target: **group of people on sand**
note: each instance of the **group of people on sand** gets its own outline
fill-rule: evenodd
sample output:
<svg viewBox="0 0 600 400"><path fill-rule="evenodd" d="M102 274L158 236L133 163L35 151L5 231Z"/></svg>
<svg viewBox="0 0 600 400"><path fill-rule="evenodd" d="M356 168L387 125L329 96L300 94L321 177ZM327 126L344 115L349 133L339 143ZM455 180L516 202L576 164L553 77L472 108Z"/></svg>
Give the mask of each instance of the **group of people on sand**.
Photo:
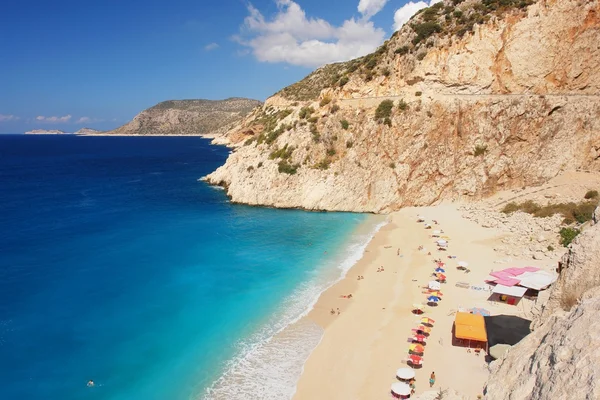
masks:
<svg viewBox="0 0 600 400"><path fill-rule="evenodd" d="M383 266L382 266L378 268L376 272L383 272L385 271Z"/></svg>
<svg viewBox="0 0 600 400"><path fill-rule="evenodd" d="M340 315L341 312L339 308L337 308L337 312L333 308L330 310L330 314L333 315L335 315L337 313L337 315Z"/></svg>
<svg viewBox="0 0 600 400"><path fill-rule="evenodd" d="M357 277L357 280L363 280L364 278L364 276L360 275Z"/></svg>

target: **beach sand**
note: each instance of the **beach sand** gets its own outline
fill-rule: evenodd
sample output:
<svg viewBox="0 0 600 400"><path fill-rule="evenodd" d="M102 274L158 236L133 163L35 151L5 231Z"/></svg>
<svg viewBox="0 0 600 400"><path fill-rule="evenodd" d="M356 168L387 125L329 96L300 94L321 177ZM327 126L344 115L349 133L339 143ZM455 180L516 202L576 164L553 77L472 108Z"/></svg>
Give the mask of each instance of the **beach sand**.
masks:
<svg viewBox="0 0 600 400"><path fill-rule="evenodd" d="M550 269L548 260L544 265L532 260L513 260L510 265L493 263L501 258L492 249L503 238L498 231L482 227L462 217L457 205L449 204L432 207L404 209L391 215L390 222L378 232L368 246L361 260L350 270L345 278L322 294L316 305L307 317L324 328L323 338L307 361L297 386L294 400L335 399L377 399L392 398L389 387L396 381L395 373L398 368L406 367L411 329L416 327L421 318L411 313L412 303L425 303L424 287L432 279L431 275L435 267L434 259L441 258L446 264L447 283L442 285L443 299L436 307L426 307L425 315L436 321L427 342L422 369L416 369L416 394L431 390L428 381L431 372L435 371L437 379L433 390L451 388L473 398L482 393L488 373L485 357L452 345L452 330L455 311L459 308L483 307L495 314L525 314L532 301L524 300L517 306L488 302L489 291L458 288L454 284L459 281L482 287L490 271L512 266L533 265ZM431 233L440 228L449 239L448 251L438 251ZM427 223L436 220L440 223L427 230L417 220L417 215L425 216ZM467 273L455 269L459 260L468 261L471 272ZM351 293L353 297L349 299L339 297ZM457 259L449 259L448 255L456 255ZM363 280L356 280L359 275L365 276ZM335 315L330 314L331 309L337 310ZM383 265L384 272L376 272ZM425 250L417 250L422 245Z"/></svg>

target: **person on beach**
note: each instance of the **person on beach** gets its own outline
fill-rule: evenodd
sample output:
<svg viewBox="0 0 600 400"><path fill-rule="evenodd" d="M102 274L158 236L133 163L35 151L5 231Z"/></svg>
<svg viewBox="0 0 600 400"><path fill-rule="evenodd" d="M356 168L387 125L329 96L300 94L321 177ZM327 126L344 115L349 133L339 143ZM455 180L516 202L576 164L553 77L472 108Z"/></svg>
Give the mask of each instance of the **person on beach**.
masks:
<svg viewBox="0 0 600 400"><path fill-rule="evenodd" d="M436 378L435 373L436 372L432 372L429 379L430 387L433 387L435 383Z"/></svg>
<svg viewBox="0 0 600 400"><path fill-rule="evenodd" d="M414 378L410 380L409 384L411 391L411 396L415 394L416 384L415 385L415 380Z"/></svg>
<svg viewBox="0 0 600 400"><path fill-rule="evenodd" d="M331 315L335 315L335 310L332 308L330 312Z"/></svg>
<svg viewBox="0 0 600 400"><path fill-rule="evenodd" d="M339 314L341 313L339 308L337 308L337 315L341 315Z"/></svg>

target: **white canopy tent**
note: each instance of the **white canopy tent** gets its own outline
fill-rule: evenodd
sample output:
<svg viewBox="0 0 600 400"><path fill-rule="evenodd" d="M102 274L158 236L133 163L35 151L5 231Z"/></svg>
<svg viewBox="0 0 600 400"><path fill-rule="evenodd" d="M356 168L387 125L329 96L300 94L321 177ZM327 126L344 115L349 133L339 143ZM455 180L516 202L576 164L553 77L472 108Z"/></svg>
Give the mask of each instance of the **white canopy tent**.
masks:
<svg viewBox="0 0 600 400"><path fill-rule="evenodd" d="M518 276L517 279L520 279L519 285L526 288L530 288L536 290L541 290L547 288L551 284L555 282L557 278L557 276L542 270L532 272L526 272Z"/></svg>
<svg viewBox="0 0 600 400"><path fill-rule="evenodd" d="M527 288L518 286L513 286L511 287L500 284L498 284L493 288L492 293L494 294L505 295L514 297L518 298L522 298L525 293L527 290Z"/></svg>

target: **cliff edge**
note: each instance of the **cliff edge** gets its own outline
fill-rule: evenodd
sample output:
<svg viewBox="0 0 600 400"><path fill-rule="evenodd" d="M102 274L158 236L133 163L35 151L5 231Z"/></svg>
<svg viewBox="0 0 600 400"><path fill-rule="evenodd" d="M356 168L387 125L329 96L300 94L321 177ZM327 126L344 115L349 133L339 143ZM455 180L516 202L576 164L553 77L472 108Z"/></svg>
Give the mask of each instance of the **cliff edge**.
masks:
<svg viewBox="0 0 600 400"><path fill-rule="evenodd" d="M303 80L280 91L226 134L226 140L238 147L223 166L205 178L211 183L223 186L233 202L288 208L386 213L407 206L429 205L445 199L476 200L505 189L542 184L563 171L582 170L600 171L600 47L600 5L598 0L542 0L534 1L498 0L445 0L419 12L374 53L363 58L322 67Z"/></svg>

